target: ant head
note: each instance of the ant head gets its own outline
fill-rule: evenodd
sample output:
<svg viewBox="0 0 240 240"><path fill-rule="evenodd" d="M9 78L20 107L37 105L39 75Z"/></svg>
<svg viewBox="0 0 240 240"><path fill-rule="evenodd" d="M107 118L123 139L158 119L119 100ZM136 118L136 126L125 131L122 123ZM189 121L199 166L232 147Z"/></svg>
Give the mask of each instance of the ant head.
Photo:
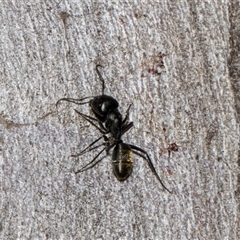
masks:
<svg viewBox="0 0 240 240"><path fill-rule="evenodd" d="M101 119L106 119L108 113L112 110L118 108L119 104L118 103L113 97L105 95L95 96L91 101L90 99L90 105L94 113L98 119L103 118Z"/></svg>

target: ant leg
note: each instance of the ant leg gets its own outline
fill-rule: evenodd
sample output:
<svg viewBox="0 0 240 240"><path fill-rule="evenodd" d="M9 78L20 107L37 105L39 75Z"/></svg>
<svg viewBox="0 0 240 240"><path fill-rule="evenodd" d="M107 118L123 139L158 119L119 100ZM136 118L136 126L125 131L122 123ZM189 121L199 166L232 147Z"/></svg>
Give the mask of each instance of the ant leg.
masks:
<svg viewBox="0 0 240 240"><path fill-rule="evenodd" d="M98 122L101 129L106 132L106 134L110 132L108 131L107 131L103 124L101 123L103 122L98 121L100 122Z"/></svg>
<svg viewBox="0 0 240 240"><path fill-rule="evenodd" d="M132 127L133 127L133 122L128 123L129 115L129 111L132 105L133 104L130 104L127 110L126 115L123 121L122 122L122 135L126 132Z"/></svg>
<svg viewBox="0 0 240 240"><path fill-rule="evenodd" d="M90 116L84 114L80 112L75 109L73 109L87 121L98 129L101 133L105 134L109 133L108 132L98 120ZM99 127L92 121L97 121L99 123L100 127Z"/></svg>
<svg viewBox="0 0 240 240"><path fill-rule="evenodd" d="M126 112L126 115L122 123L123 125L128 121L129 117L129 111L132 105L133 104L130 104Z"/></svg>
<svg viewBox="0 0 240 240"><path fill-rule="evenodd" d="M83 105L89 103L89 101L87 102L80 102L82 101L89 98L94 98L91 96L87 97L85 97L80 99L66 98L62 98L57 101L56 106L58 105L60 101L66 101L80 105Z"/></svg>
<svg viewBox="0 0 240 240"><path fill-rule="evenodd" d="M106 150L107 147L104 148L94 157L92 161L83 167L79 170L74 173L77 174L81 172L85 171L93 167L99 163L99 162L103 160L103 158L99 159L101 160L96 161L98 157L102 154L102 152ZM92 166L89 166L90 165Z"/></svg>
<svg viewBox="0 0 240 240"><path fill-rule="evenodd" d="M104 79L103 78L99 70L98 71L98 67L103 67L100 65L96 65L96 70L100 80L102 83L102 95L104 95L105 85Z"/></svg>
<svg viewBox="0 0 240 240"><path fill-rule="evenodd" d="M101 137L97 139L93 142L90 144L78 154L71 155L71 157L77 157L84 154L85 153L90 152L92 150L96 149L101 146L103 145L103 144L93 147L92 146L103 138L104 138L105 142L106 141L108 140L106 136L104 135L102 136Z"/></svg>
<svg viewBox="0 0 240 240"><path fill-rule="evenodd" d="M122 135L126 132L132 127L133 127L133 122L131 122L122 126Z"/></svg>
<svg viewBox="0 0 240 240"><path fill-rule="evenodd" d="M93 121L100 122L98 120L90 116L84 114L80 112L75 109L74 109L77 113L86 119L87 118Z"/></svg>
<svg viewBox="0 0 240 240"><path fill-rule="evenodd" d="M166 187L165 186L158 175L155 169L149 156L147 152L144 150L138 147L133 145L129 145L133 150L138 151L146 155L147 157L148 158L144 157L144 159L147 161L148 165L153 173L155 175L162 186L162 187L170 193L173 193Z"/></svg>
<svg viewBox="0 0 240 240"><path fill-rule="evenodd" d="M91 162L86 165L76 172L74 173L76 174L87 170L93 167L99 163L99 162L103 160L103 158L102 158L97 161L96 161L98 157L102 154L102 152L106 150L107 151L108 151L117 144L114 142L113 144L104 148L95 156ZM89 166L90 165L92 166Z"/></svg>

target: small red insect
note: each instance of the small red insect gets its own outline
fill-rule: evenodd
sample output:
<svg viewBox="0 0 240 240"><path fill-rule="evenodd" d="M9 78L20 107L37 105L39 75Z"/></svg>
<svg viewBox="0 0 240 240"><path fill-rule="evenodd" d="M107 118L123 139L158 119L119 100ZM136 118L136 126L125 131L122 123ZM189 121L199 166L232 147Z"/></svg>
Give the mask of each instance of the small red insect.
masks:
<svg viewBox="0 0 240 240"><path fill-rule="evenodd" d="M164 140L167 147L163 148L160 150L160 154L165 154L163 153L168 152L169 156L170 159L170 157L171 152L177 152L180 146L178 146L175 142L173 143L168 142L166 135L166 130L164 127L163 130Z"/></svg>

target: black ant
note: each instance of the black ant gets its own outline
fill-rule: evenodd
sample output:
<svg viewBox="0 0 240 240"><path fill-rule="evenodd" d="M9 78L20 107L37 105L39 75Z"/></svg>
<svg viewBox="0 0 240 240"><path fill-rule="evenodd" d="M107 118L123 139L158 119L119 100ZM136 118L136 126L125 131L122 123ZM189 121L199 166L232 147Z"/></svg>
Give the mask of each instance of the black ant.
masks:
<svg viewBox="0 0 240 240"><path fill-rule="evenodd" d="M93 167L99 163L103 159L102 157L99 161L98 157L105 151L108 153L110 149L114 148L112 154L112 162L113 170L114 174L119 181L123 181L127 179L132 172L133 166L133 152L134 152L144 158L147 162L151 170L165 190L171 193L165 186L158 175L147 152L139 147L129 144L123 142L122 135L129 130L133 126L133 122L128 122L129 112L131 105L128 107L126 115L123 121L122 116L118 109L119 104L118 104L117 100L110 96L104 94L105 84L104 80L101 75L98 69L102 65L97 65L96 68L97 73L102 84L102 95L97 96L93 97L92 96L79 99L67 98L63 98L57 101L56 105L61 101L66 101L81 105L89 103L90 106L96 118L86 115L75 110L75 111L91 124L97 128L103 135L92 143L80 153L76 155L72 155L72 157L77 157L83 154L99 147L103 145L106 145L93 159L92 161L76 172L76 174L87 170ZM91 147L100 140L104 139L104 143L94 147ZM87 102L83 102L84 100L90 98L92 99ZM110 134L110 137L108 137L104 134ZM94 122L98 122L99 126L94 123Z"/></svg>

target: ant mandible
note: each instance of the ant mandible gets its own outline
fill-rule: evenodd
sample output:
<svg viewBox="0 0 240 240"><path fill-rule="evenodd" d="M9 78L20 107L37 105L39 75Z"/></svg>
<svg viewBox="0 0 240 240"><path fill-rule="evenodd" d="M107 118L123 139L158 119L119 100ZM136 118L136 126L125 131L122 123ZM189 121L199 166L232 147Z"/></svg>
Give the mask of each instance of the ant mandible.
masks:
<svg viewBox="0 0 240 240"><path fill-rule="evenodd" d="M119 104L117 100L110 96L104 94L105 86L105 82L98 68L102 66L97 64L96 69L97 73L102 84L102 95L85 97L80 99L67 98L63 98L57 101L56 105L58 105L60 101L66 101L74 103L80 105L89 104L91 109L94 114L96 118L86 115L76 110L75 111L80 115L87 121L101 132L103 135L99 138L93 142L86 148L77 155L72 155L72 157L77 157L83 154L99 147L103 145L106 145L93 159L91 162L86 165L76 172L76 174L87 170L93 167L99 163L103 159L102 157L99 161L98 157L105 151L108 153L110 149L114 148L112 154L112 165L114 174L119 181L124 181L131 175L133 167L133 152L144 158L147 162L149 167L160 183L164 189L171 193L171 191L165 186L160 178L157 173L154 167L150 157L146 151L134 145L128 144L123 142L122 138L123 134L127 132L133 126L133 122L128 122L129 112L131 105L128 107L126 115L123 121L122 116L118 109ZM104 143L94 147L92 146L102 139L104 139ZM84 100L88 99L91 98L90 101L84 102ZM110 137L107 137L106 134L110 134ZM97 121L98 125L94 123Z"/></svg>

